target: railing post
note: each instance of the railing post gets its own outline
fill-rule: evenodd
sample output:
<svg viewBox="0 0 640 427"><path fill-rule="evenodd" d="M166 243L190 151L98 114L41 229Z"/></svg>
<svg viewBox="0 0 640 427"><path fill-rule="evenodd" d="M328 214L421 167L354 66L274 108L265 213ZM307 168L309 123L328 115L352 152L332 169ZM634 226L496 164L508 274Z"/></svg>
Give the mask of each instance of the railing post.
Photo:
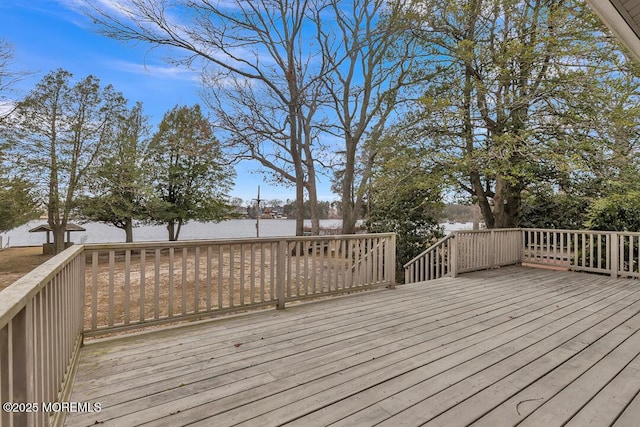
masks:
<svg viewBox="0 0 640 427"><path fill-rule="evenodd" d="M9 329L9 355L10 383L9 385L11 402L22 403L35 402L35 389L33 368L35 365L33 359L33 320L32 305L29 301L26 306L12 319ZM21 412L13 412L13 425L34 425L34 421L35 413Z"/></svg>
<svg viewBox="0 0 640 427"><path fill-rule="evenodd" d="M396 234L394 233L388 240L387 251L388 255L386 260L389 264L389 268L387 270L389 275L388 279L390 282L389 289L395 289L396 281L395 279L396 275Z"/></svg>
<svg viewBox="0 0 640 427"><path fill-rule="evenodd" d="M280 240L277 244L276 273L276 290L277 302L277 309L284 309L286 296L285 289L286 274L287 244L287 240Z"/></svg>
<svg viewBox="0 0 640 427"><path fill-rule="evenodd" d="M458 240L456 235L454 232L454 236L451 240L451 249L450 268L450 272L452 278L456 278L458 270Z"/></svg>
<svg viewBox="0 0 640 427"><path fill-rule="evenodd" d="M77 274L76 279L79 280L78 307L78 330L73 332L77 332L80 334L81 346L84 346L84 321L85 317L86 285L86 252L83 250L78 261L76 261L78 265L77 270L75 270L73 274Z"/></svg>
<svg viewBox="0 0 640 427"><path fill-rule="evenodd" d="M618 234L613 232L610 236L610 244L609 251L610 249L611 269L611 278L617 278L618 274Z"/></svg>

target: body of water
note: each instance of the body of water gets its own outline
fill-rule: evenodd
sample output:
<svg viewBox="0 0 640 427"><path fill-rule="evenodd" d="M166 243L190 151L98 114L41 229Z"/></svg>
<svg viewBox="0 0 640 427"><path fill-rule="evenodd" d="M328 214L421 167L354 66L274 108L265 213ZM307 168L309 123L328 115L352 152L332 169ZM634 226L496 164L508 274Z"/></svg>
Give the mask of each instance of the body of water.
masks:
<svg viewBox="0 0 640 427"><path fill-rule="evenodd" d="M179 240L236 238L250 238L256 236L256 221L249 219L235 219L217 223L211 223L191 222L183 226L179 236ZM87 231L71 233L71 240L76 243L92 243L125 242L125 232L111 225L90 222L82 225ZM46 241L46 234L41 232L37 233L30 233L29 230L41 224L46 224L46 220L35 220L1 235L3 246L35 246L40 245ZM295 236L295 220L283 219L260 220L260 237ZM165 241L169 238L166 227L162 225L151 226L144 225L133 229L134 241ZM447 232L463 229L472 229L472 224L455 223L457 224L443 224ZM321 227L328 228L339 228L342 220L320 220ZM307 220L305 225L310 227L311 223Z"/></svg>

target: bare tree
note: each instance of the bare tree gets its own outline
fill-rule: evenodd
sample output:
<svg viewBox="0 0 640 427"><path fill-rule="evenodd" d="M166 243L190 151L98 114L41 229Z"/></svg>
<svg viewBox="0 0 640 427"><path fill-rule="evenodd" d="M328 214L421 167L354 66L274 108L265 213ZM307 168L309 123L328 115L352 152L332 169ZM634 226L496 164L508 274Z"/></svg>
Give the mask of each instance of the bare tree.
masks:
<svg viewBox="0 0 640 427"><path fill-rule="evenodd" d="M16 83L29 75L29 73L17 71L12 68L14 58L13 53L13 47L11 43L4 39L0 39L0 122L10 115L15 108L16 103L11 100L9 96L13 91Z"/></svg>
<svg viewBox="0 0 640 427"><path fill-rule="evenodd" d="M345 142L336 176L335 189L341 192L342 204L343 234L354 233L357 216L361 209L377 151L376 146L390 122L402 111L404 91L424 78L417 65L424 51L408 31L406 18L407 4L402 0L354 0L347 2L331 0L329 5L335 22L332 30L318 23L323 56L330 66L324 80L325 88L331 99L331 108L339 121L330 131Z"/></svg>
<svg viewBox="0 0 640 427"><path fill-rule="evenodd" d="M238 159L249 158L255 159L285 182L295 185L297 214L296 234L303 234L303 205L305 189L312 204L317 205L314 150L316 136L313 123L320 104L320 86L318 76L324 72L325 63L308 53L308 17L321 7L309 0L261 0L248 2L240 0L222 2L205 0L169 2L152 0L129 0L114 8L102 8L94 2L86 2L90 15L106 35L119 40L140 41L156 46L171 46L183 52L185 56L170 58L177 65L200 67L205 85L204 98L218 119L217 127L224 129ZM319 225L317 217L312 219L316 233Z"/></svg>

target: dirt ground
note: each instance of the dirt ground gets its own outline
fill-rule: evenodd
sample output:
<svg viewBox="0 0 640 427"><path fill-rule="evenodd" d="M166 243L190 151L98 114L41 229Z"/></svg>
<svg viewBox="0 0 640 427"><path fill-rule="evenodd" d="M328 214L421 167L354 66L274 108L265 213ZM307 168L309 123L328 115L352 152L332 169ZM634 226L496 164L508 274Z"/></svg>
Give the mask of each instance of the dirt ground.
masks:
<svg viewBox="0 0 640 427"><path fill-rule="evenodd" d="M51 258L51 255L42 255L42 246L34 247L22 247L8 248L0 251L0 291L7 287L15 281L23 276L44 262Z"/></svg>

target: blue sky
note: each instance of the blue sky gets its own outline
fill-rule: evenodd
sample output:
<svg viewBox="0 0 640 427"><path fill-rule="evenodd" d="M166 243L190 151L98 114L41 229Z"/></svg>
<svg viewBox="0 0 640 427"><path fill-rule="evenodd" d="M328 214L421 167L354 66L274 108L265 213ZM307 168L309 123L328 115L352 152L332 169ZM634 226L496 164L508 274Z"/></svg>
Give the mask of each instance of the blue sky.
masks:
<svg viewBox="0 0 640 427"><path fill-rule="evenodd" d="M160 121L163 114L177 104L184 105L203 104L198 95L200 88L199 77L197 73L175 67L163 61L169 52L165 50L150 50L148 45L133 45L119 42L98 34L91 21L75 9L73 0L0 0L0 37L14 45L14 70L33 72L31 76L20 83L17 89L24 95L49 71L59 68L66 69L79 78L92 74L100 79L103 84L111 84L133 103L139 101L143 102L145 112L154 124ZM259 165L246 161L236 167L237 174L236 185L230 195L248 200L256 197L257 186L261 185L261 198L266 200L277 199L283 200L295 198L295 189L269 185L263 178L267 173L259 171ZM328 178L323 178L318 187L319 200L334 200L338 197L330 192Z"/></svg>

